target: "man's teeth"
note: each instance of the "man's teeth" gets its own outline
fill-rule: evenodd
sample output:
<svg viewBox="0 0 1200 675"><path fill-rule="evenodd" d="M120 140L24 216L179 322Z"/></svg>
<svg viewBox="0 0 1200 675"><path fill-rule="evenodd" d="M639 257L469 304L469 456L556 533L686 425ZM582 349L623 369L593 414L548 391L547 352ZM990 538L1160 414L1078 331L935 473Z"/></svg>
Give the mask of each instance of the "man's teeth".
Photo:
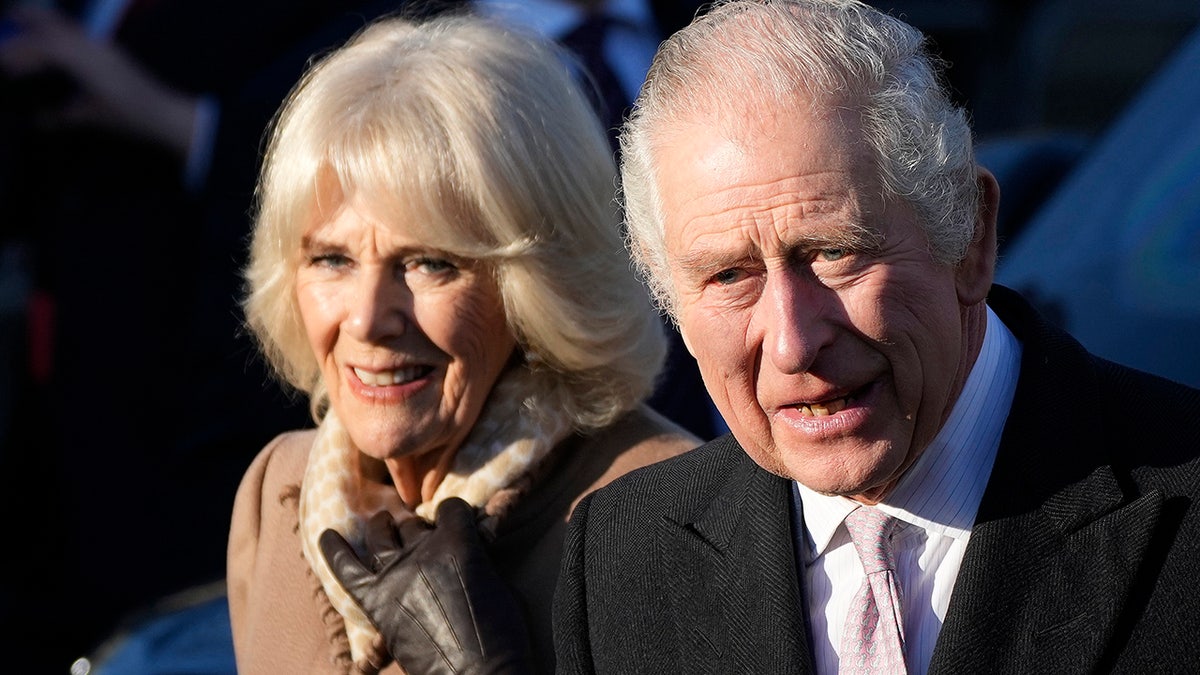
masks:
<svg viewBox="0 0 1200 675"><path fill-rule="evenodd" d="M366 371L359 368L354 368L354 372L365 385L372 386L386 386L404 383L419 378L422 368L418 367L407 367L391 371L379 372Z"/></svg>
<svg viewBox="0 0 1200 675"><path fill-rule="evenodd" d="M848 402L848 398L840 398L820 403L813 403L801 405L799 408L804 415L816 417L832 415L844 409Z"/></svg>

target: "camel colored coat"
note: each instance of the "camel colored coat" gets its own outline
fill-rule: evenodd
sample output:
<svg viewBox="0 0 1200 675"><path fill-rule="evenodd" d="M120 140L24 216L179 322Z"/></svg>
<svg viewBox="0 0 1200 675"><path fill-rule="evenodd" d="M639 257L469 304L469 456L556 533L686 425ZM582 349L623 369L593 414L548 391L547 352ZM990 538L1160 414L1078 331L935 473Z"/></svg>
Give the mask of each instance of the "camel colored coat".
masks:
<svg viewBox="0 0 1200 675"><path fill-rule="evenodd" d="M332 608L302 552L298 531L298 497L315 431L284 432L262 450L245 473L235 499L228 550L227 586L239 675L328 674L352 672L343 619ZM585 437L570 436L556 447L541 478L501 522L491 552L496 565L522 601L534 647L544 673L553 673L551 606L567 519L582 496L636 467L677 455L699 445L699 440L645 406L627 414L611 426ZM382 672L403 673L394 662Z"/></svg>

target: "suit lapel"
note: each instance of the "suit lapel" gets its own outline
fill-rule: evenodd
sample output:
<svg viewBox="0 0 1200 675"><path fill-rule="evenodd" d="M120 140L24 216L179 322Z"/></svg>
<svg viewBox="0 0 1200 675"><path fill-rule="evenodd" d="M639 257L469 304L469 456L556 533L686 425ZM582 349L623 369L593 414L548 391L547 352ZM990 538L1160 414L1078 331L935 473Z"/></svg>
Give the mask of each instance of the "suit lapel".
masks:
<svg viewBox="0 0 1200 675"><path fill-rule="evenodd" d="M1033 512L1005 517L986 515L976 526L954 589L950 606L933 658L930 673L997 672L1087 672L1093 671L1112 635L1135 582L1163 502L1157 494L1148 495L1096 518L1079 523L1076 530L1054 516L1054 507L1071 507L1065 494ZM1076 486L1081 492L1090 485L1102 490L1113 488L1112 475L1103 471Z"/></svg>
<svg viewBox="0 0 1200 675"><path fill-rule="evenodd" d="M1015 399L931 664L930 673L995 672L1087 672L1096 668L1120 620L1132 589L1146 572L1142 564L1164 503L1161 494L1151 493L1132 501L1104 456L1103 421L1096 418L1090 365L1078 345L1029 318L1000 313L1024 344L1021 374Z"/></svg>
<svg viewBox="0 0 1200 675"><path fill-rule="evenodd" d="M728 473L711 497L695 512L677 521L663 519L659 539L665 564L666 598L672 605L681 657L679 672L738 672L811 673L806 621L801 610L798 575L792 543L789 482L758 467L732 439L727 436Z"/></svg>

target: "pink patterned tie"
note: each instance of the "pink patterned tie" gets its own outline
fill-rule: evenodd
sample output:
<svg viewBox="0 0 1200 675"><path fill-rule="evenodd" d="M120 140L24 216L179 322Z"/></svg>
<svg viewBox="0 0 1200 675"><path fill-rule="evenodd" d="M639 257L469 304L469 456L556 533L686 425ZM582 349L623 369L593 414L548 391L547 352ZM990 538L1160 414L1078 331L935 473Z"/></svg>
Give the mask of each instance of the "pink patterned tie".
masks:
<svg viewBox="0 0 1200 675"><path fill-rule="evenodd" d="M904 636L901 617L901 592L895 576L895 564L890 542L891 534L898 523L896 519L875 508L859 507L848 515L844 522L864 567L866 578L852 602L844 627L840 656L839 675L854 674L906 674L904 656Z"/></svg>

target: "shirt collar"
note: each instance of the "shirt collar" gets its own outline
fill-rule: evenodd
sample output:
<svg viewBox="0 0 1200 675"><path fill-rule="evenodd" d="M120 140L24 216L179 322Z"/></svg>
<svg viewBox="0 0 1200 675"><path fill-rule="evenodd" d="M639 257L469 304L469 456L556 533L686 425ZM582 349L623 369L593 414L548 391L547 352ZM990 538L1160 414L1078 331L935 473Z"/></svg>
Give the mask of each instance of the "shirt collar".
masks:
<svg viewBox="0 0 1200 675"><path fill-rule="evenodd" d="M956 538L969 534L989 476L1015 390L1020 361L1020 344L989 306L987 326L981 351L945 424L918 460L907 472L879 508L903 521ZM846 497L822 495L796 482L810 551L814 557L825 551L845 516L858 505Z"/></svg>

